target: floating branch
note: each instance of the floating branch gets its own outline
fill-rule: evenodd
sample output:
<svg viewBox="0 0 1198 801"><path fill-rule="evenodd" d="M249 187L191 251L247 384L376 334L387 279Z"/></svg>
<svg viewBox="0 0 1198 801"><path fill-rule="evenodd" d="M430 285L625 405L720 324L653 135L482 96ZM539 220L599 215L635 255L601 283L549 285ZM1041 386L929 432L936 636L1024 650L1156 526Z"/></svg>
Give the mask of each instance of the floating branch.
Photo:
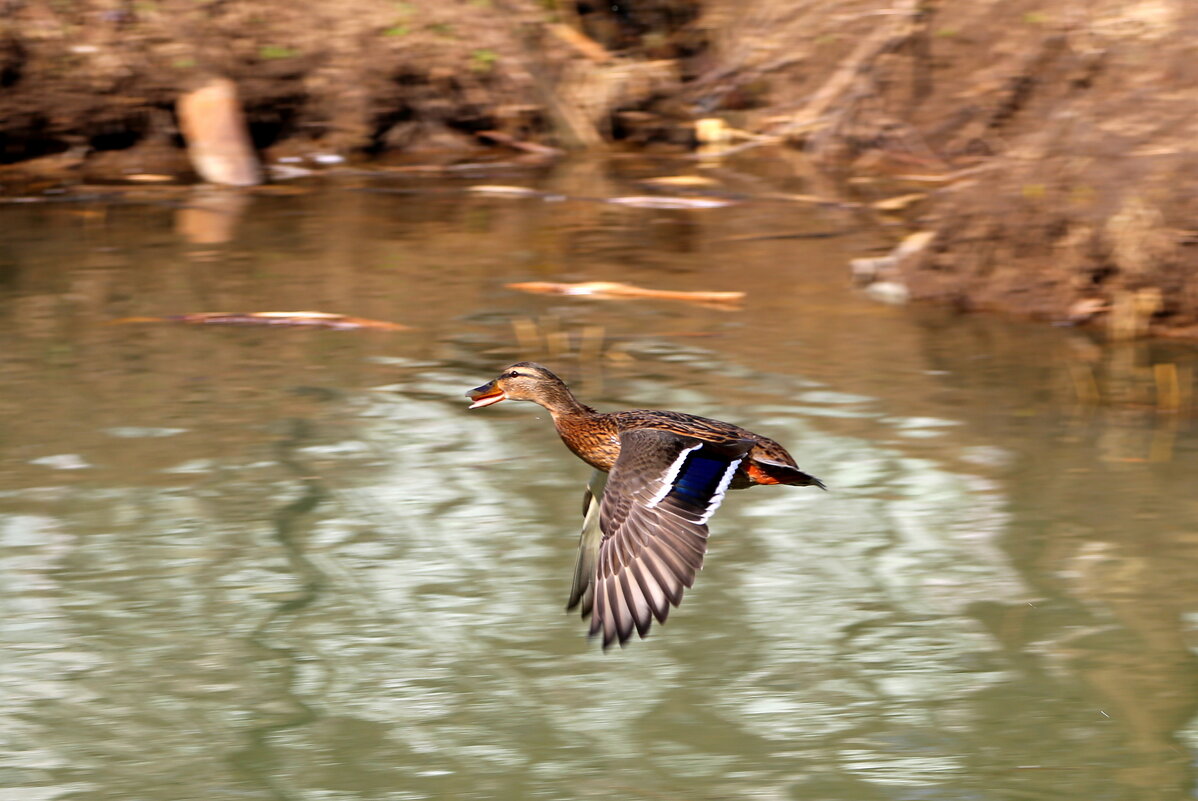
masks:
<svg viewBox="0 0 1198 801"><path fill-rule="evenodd" d="M618 282L592 282L570 283L542 282L508 283L508 288L534 293L585 296L601 299L639 299L643 298L673 300L711 304L737 304L744 299L746 293L738 291L719 292L715 291L681 291L648 289Z"/></svg>
<svg viewBox="0 0 1198 801"><path fill-rule="evenodd" d="M338 330L354 330L363 329L393 331L411 330L409 326L391 322L313 311L295 311L291 312L254 312L250 313L226 312L193 313L160 317L134 317L118 319L116 323L171 322L204 325L227 325L313 327Z"/></svg>
<svg viewBox="0 0 1198 801"><path fill-rule="evenodd" d="M534 197L538 198L544 197L546 193L526 187L502 185L472 185L466 190L472 193L486 195L505 197L515 197L519 198Z"/></svg>
<svg viewBox="0 0 1198 801"><path fill-rule="evenodd" d="M609 198L604 202L636 208L657 209L706 209L723 208L733 205L733 201L719 199L705 198L668 197L650 196L630 196Z"/></svg>

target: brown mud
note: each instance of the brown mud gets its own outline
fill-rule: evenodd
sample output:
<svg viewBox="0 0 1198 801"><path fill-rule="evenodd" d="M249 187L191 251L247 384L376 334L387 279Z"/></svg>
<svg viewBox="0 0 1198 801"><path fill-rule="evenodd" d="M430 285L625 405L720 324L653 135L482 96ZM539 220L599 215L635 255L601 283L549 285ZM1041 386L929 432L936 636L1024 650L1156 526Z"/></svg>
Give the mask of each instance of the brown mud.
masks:
<svg viewBox="0 0 1198 801"><path fill-rule="evenodd" d="M0 192L13 194L144 174L187 174L175 110L180 95L219 75L236 82L255 145L267 160L323 153L368 158L394 153L444 164L497 145L525 158L546 159L552 148L604 147L741 149L771 144L799 151L845 199L871 205L905 232L934 231L930 245L894 263L892 276L915 298L1040 317L1057 323L1101 323L1116 337L1198 334L1198 5L1186 0L856 0L834 3L769 0L646 0L611 3L563 0L348 0L342 3L298 4L273 0L0 0ZM795 158L778 158L779 173L794 172Z"/></svg>

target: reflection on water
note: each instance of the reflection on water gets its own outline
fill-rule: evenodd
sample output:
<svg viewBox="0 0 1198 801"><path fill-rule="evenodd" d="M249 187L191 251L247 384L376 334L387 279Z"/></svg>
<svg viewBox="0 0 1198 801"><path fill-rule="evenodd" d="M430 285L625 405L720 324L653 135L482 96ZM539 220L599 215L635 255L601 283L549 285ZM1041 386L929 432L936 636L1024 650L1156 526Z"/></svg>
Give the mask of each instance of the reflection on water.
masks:
<svg viewBox="0 0 1198 801"><path fill-rule="evenodd" d="M869 304L845 286L843 261L874 244L869 239L752 239L753 235L851 229L845 214L763 202L699 211L621 209L591 202L466 196L461 183L383 185L363 181L221 205L218 233L163 202L2 208L0 243L0 546L0 785L22 799L419 798L1189 798L1195 787L1198 510L1198 441L1191 422L1194 351L1163 344L1101 347L1073 332ZM516 355L551 361L597 406L669 406L744 423L785 443L831 492L764 487L732 494L714 521L709 565L679 611L647 640L603 655L564 607L586 467L565 452L541 409L520 403L467 413L462 395ZM110 325L118 317L310 308L416 325L407 333ZM519 280L615 280L668 289L746 289L744 310L517 295L502 285ZM648 166L576 163L537 180L546 192L591 197L642 193L629 182ZM1179 413L1161 406L1169 386L1171 364Z"/></svg>

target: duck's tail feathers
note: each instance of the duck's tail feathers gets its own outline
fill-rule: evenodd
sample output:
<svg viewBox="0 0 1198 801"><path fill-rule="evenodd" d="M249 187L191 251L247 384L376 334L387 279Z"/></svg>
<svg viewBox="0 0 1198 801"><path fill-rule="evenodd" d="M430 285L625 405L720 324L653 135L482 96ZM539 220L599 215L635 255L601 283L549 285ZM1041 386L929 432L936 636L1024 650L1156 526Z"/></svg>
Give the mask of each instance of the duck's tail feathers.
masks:
<svg viewBox="0 0 1198 801"><path fill-rule="evenodd" d="M815 486L826 491L826 487L820 479L805 472L794 466L771 460L756 458L750 463L748 471L750 475L756 483L765 484L782 484L796 486Z"/></svg>

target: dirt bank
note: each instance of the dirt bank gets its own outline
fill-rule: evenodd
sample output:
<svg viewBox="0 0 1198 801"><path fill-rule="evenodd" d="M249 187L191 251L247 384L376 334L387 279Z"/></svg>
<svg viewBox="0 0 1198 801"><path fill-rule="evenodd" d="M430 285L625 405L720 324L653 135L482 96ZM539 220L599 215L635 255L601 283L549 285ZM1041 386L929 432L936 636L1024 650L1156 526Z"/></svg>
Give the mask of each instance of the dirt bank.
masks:
<svg viewBox="0 0 1198 801"><path fill-rule="evenodd" d="M693 147L696 119L720 118L733 127L803 150L857 200L914 194L903 212L908 229L935 231L933 244L896 267L913 296L1070 322L1106 323L1115 335L1198 334L1198 227L1193 225L1198 173L1198 6L1186 0L860 0L834 4L775 0L652 0L618 3L516 0L349 0L339 3L70 0L56 3L6 0L0 28L0 163L0 184L15 173L88 179L107 174L183 170L174 107L178 95L213 75L228 76L239 86L256 145L271 152L454 153L492 141L592 148L620 138L636 145Z"/></svg>
<svg viewBox="0 0 1198 801"><path fill-rule="evenodd" d="M273 0L228 3L169 0L162 2L114 3L99 0L59 3L10 1L0 43L0 159L10 162L78 149L94 152L122 150L157 140L177 144L173 115L177 96L214 75L232 78L238 85L259 148L287 141L345 151L402 147L417 139L415 128L424 128L426 140L442 130L460 131L519 125L535 94L521 35L525 16L531 24L539 18L531 5L517 3L511 15L492 3L394 2L387 0L353 0L332 4L298 4Z"/></svg>

